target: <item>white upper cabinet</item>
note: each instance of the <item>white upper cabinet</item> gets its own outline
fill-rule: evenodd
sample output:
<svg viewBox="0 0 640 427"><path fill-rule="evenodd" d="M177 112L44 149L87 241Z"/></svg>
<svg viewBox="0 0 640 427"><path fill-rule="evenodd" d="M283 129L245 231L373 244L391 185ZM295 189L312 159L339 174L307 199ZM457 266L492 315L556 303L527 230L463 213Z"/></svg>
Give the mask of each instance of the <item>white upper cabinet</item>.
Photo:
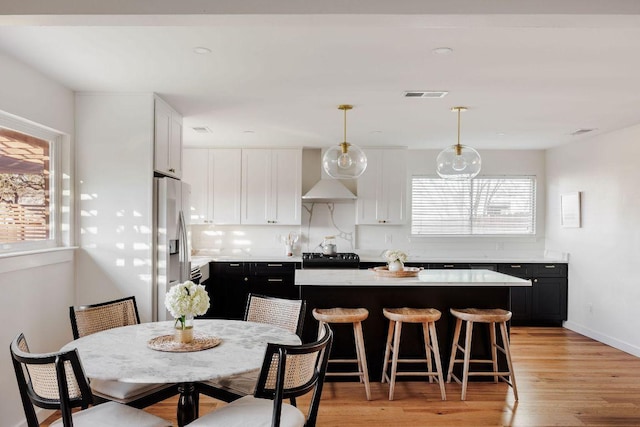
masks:
<svg viewBox="0 0 640 427"><path fill-rule="evenodd" d="M241 176L241 149L206 149L188 148L183 151L184 161L183 181L191 185L191 199L190 214L191 224L240 224Z"/></svg>
<svg viewBox="0 0 640 427"><path fill-rule="evenodd" d="M400 225L406 222L406 149L397 149L365 149L368 161L367 168L357 181L357 198L356 223L360 225L383 224Z"/></svg>
<svg viewBox="0 0 640 427"><path fill-rule="evenodd" d="M301 225L301 169L302 151L298 149L242 149L242 187L241 224L266 224Z"/></svg>
<svg viewBox="0 0 640 427"><path fill-rule="evenodd" d="M182 116L174 110L165 102L156 96L155 101L154 170L162 174L180 178L182 173Z"/></svg>

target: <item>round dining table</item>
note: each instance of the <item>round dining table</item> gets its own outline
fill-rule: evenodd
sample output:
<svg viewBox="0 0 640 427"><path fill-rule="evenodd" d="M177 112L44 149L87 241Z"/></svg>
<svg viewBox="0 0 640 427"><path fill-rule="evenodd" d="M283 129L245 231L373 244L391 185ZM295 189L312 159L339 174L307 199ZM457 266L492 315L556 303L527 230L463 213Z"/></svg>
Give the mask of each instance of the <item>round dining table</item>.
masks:
<svg viewBox="0 0 640 427"><path fill-rule="evenodd" d="M300 338L295 334L279 327L267 324L236 320L208 319L196 319L193 324L196 337L216 337L222 341L213 348L197 351L175 352L155 350L148 346L149 341L160 336L172 334L174 329L174 321L153 322L110 329L82 337L65 345L62 350L77 348L87 377L97 379L136 383L177 383L180 394L177 411L179 427L186 425L198 416L198 397L195 388L195 383L243 373L261 368L267 343L292 344L300 344Z"/></svg>

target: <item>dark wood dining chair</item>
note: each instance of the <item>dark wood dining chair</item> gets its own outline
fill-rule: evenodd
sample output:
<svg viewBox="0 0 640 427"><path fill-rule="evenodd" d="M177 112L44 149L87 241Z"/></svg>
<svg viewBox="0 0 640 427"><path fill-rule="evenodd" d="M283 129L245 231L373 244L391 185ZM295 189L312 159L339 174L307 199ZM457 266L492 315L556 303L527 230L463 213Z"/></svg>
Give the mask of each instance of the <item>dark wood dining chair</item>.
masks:
<svg viewBox="0 0 640 427"><path fill-rule="evenodd" d="M272 427L286 426L291 427L315 427L333 336L330 326L325 324L320 338L314 343L296 345L268 344L263 363L254 394L240 398L219 409L209 413L189 424L190 427L220 426L231 427L267 425L270 420ZM284 402L284 399L293 399L311 392L313 393L306 415L293 405Z"/></svg>
<svg viewBox="0 0 640 427"><path fill-rule="evenodd" d="M133 325L140 323L135 297L131 296L124 298L90 305L72 306L69 310L72 332L75 339L98 332L118 327ZM178 393L177 384L162 384L128 383L118 381L91 379L90 384L93 394L100 400L110 400L136 407L141 408L154 404Z"/></svg>
<svg viewBox="0 0 640 427"><path fill-rule="evenodd" d="M245 311L244 320L277 326L301 336L306 308L306 302L302 300L287 299L253 294L249 294ZM254 393L259 375L259 368L252 371L201 383L198 392L223 401L229 402Z"/></svg>
<svg viewBox="0 0 640 427"><path fill-rule="evenodd" d="M21 333L15 337L10 346L10 351L28 427L38 427L39 425L34 406L46 409L60 410L62 417L51 425L56 426L72 427L74 426L169 427L172 423L139 409L115 402L109 402L93 406L93 396L81 364L77 350L42 354L30 353L25 336ZM81 411L72 411L73 408L81 408Z"/></svg>

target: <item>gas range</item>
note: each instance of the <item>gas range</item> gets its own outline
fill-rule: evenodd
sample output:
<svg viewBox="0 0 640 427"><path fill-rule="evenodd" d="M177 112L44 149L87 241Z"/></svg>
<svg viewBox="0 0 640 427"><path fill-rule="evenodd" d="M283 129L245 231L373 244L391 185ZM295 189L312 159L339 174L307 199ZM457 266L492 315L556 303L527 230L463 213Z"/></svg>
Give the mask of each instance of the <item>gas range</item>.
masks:
<svg viewBox="0 0 640 427"><path fill-rule="evenodd" d="M355 269L359 268L360 259L358 254L352 253L338 253L334 255L325 255L321 253L302 253L302 269L309 269L313 268L318 269L323 269L350 268Z"/></svg>

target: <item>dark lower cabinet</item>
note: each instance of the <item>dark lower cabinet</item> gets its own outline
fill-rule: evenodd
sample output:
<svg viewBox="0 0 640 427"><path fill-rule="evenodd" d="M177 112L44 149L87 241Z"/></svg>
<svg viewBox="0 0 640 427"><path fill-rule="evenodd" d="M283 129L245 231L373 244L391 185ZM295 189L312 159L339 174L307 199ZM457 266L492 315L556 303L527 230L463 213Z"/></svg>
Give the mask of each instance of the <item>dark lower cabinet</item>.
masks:
<svg viewBox="0 0 640 427"><path fill-rule="evenodd" d="M567 319L568 275L568 264L549 263L551 264L498 264L498 271L507 274L532 280L532 287L528 288L517 287L511 288L511 297L512 325L537 325L541 326L548 325L561 325L563 321Z"/></svg>
<svg viewBox="0 0 640 427"><path fill-rule="evenodd" d="M264 262L211 262L210 275L207 287L211 301L211 306L205 317L210 318L243 319L249 293L286 298L298 298L298 290L294 284L295 263L291 262L274 263Z"/></svg>

